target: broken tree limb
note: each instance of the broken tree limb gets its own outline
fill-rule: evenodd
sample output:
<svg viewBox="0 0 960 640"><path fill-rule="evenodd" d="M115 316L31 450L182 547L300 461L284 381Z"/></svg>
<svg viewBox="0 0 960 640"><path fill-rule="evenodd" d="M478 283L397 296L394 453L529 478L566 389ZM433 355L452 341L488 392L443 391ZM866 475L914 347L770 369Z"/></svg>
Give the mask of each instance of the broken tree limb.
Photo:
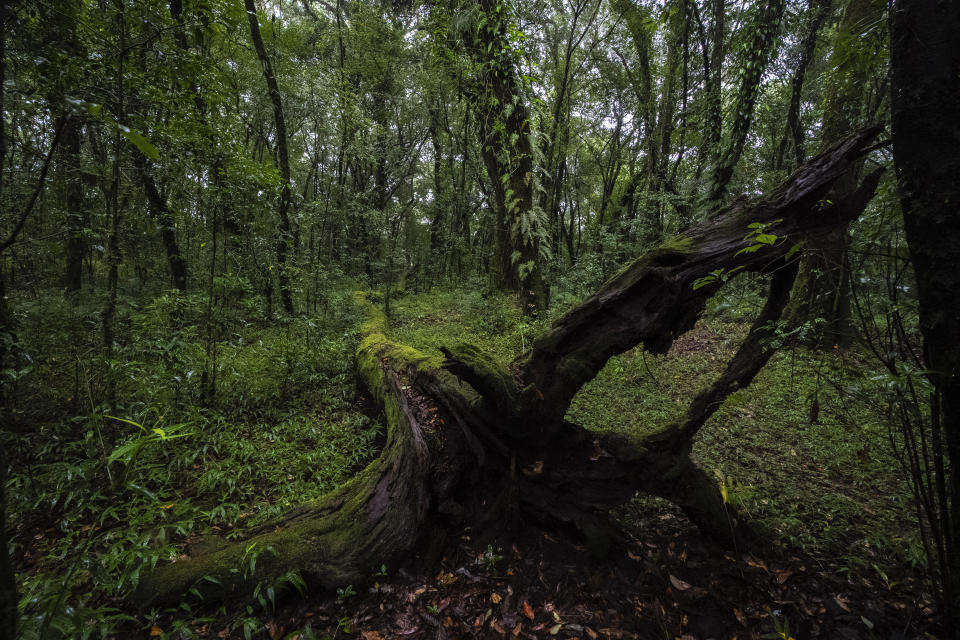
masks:
<svg viewBox="0 0 960 640"><path fill-rule="evenodd" d="M714 218L630 263L593 295L555 322L513 366L520 388L525 390L519 409L532 436L548 439L580 388L594 377L611 357L642 343L651 353L665 353L676 337L693 327L706 302L728 276L739 271L772 272L782 267L799 247L857 215L873 195L880 173L870 174L858 190L840 203L824 199L833 182L845 174L851 163L861 156L881 129L873 127L853 135L800 168L771 195L753 202L740 201L720 211Z"/></svg>
<svg viewBox="0 0 960 640"><path fill-rule="evenodd" d="M356 300L365 315L357 359L362 380L387 417L387 442L380 456L344 486L260 529L248 539L215 552L164 565L144 577L132 599L142 607L170 604L192 590L208 599L247 598L257 585L274 584L293 570L325 588L364 582L381 563L394 565L417 548L442 546L469 525L475 540L525 520L571 532L600 554L623 535L606 513L631 498L637 489L673 500L708 536L737 545L751 537L733 510L721 500L716 483L689 458L689 443L699 428L733 390L749 384L773 350L758 331L780 315L794 249L860 214L872 195L880 173L869 175L859 189L839 203L823 199L829 187L868 148L879 128L858 133L801 168L767 199L733 204L712 220L631 263L593 296L564 316L507 370L474 345L446 348L444 362L389 340L385 316L361 295ZM598 372L610 357L642 343L651 352L664 352L678 335L691 328L725 277L740 271L775 273L771 296L742 347L716 385L697 398L684 421L642 439L592 432L563 419L573 395Z"/></svg>

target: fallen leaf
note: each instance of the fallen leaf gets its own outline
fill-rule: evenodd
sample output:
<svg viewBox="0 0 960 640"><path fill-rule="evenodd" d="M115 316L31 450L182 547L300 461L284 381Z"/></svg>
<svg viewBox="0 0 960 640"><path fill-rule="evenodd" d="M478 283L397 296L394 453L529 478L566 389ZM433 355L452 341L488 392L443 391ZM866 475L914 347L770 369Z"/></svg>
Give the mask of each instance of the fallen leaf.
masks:
<svg viewBox="0 0 960 640"><path fill-rule="evenodd" d="M379 633L380 632L374 631L362 631L361 634L363 640L385 640L384 636Z"/></svg>
<svg viewBox="0 0 960 640"><path fill-rule="evenodd" d="M733 612L739 623L744 626L747 626L747 622L746 618L740 610L734 607Z"/></svg>
<svg viewBox="0 0 960 640"><path fill-rule="evenodd" d="M791 575L794 575L792 570L777 571L777 582L782 585L788 580Z"/></svg>
<svg viewBox="0 0 960 640"><path fill-rule="evenodd" d="M498 604L502 601L502 597L498 594L494 592L494 593L491 594L491 600L494 604Z"/></svg>
<svg viewBox="0 0 960 640"><path fill-rule="evenodd" d="M523 601L522 606L523 613L528 619L533 620L535 616L534 611L530 604L526 601Z"/></svg>
<svg viewBox="0 0 960 640"><path fill-rule="evenodd" d="M591 639L592 640L597 640L598 638L598 634L593 630L589 627L586 627L585 630L587 634Z"/></svg>
<svg viewBox="0 0 960 640"><path fill-rule="evenodd" d="M161 628L157 626L153 626L151 629L150 633L150 637L159 637L163 635L163 632Z"/></svg>
<svg viewBox="0 0 960 640"><path fill-rule="evenodd" d="M764 562L760 560L755 560L749 557L746 561L749 566L762 569L765 571L768 571L768 569Z"/></svg>
<svg viewBox="0 0 960 640"><path fill-rule="evenodd" d="M851 611L848 604L842 597L838 595L834 599L835 603L847 612Z"/></svg>
<svg viewBox="0 0 960 640"><path fill-rule="evenodd" d="M522 630L522 623L518 622L516 626L513 628L512 633L513 636L519 636Z"/></svg>
<svg viewBox="0 0 960 640"><path fill-rule="evenodd" d="M684 591L692 587L691 585L683 581L671 574L669 575L669 579L674 588L675 588L679 591Z"/></svg>
<svg viewBox="0 0 960 640"><path fill-rule="evenodd" d="M550 636L551 635L557 635L561 629L563 625L558 623L549 629Z"/></svg>

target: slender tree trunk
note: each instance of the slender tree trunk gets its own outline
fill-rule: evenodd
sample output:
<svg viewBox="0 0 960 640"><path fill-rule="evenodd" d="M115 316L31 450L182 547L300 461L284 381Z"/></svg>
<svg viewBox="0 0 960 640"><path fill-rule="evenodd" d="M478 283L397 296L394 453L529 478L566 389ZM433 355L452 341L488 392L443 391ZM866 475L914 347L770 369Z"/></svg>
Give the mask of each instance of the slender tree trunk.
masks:
<svg viewBox="0 0 960 640"><path fill-rule="evenodd" d="M803 89L806 72L813 58L820 31L830 14L832 0L809 0L808 5L808 27L800 46L800 53L791 80L791 97L787 118L787 130L778 149L776 168L783 169L788 142L793 147L793 167L799 167L805 160L804 133L801 121L801 108Z"/></svg>
<svg viewBox="0 0 960 640"><path fill-rule="evenodd" d="M744 66L738 91L729 136L722 152L715 162L708 183L708 188L700 204L700 215L705 216L723 201L736 166L741 156L751 125L756 101L758 96L763 74L777 47L777 41L781 19L785 8L785 0L765 0L758 17L754 34ZM714 82L719 82L718 76Z"/></svg>
<svg viewBox="0 0 960 640"><path fill-rule="evenodd" d="M63 143L64 151L64 164L66 192L65 202L66 208L66 229L67 235L64 278L64 285L68 295L81 291L83 260L86 249L84 229L88 223L88 217L84 204L84 182L81 163L81 135L82 121L74 116L65 126Z"/></svg>
<svg viewBox="0 0 960 640"><path fill-rule="evenodd" d="M289 261L288 256L292 234L289 213L291 201L291 178L288 149L288 138L281 97L273 68L262 39L254 0L244 0L252 39L258 58L261 64L269 95L273 108L277 142L277 159L281 175L281 192L278 212L279 220L279 232L276 247L276 255L278 266L278 279L282 303L285 313L292 315L294 311L293 298L290 285Z"/></svg>
<svg viewBox="0 0 960 640"><path fill-rule="evenodd" d="M899 1L892 5L891 42L893 152L906 234L916 279L925 360L939 401L933 408L939 415L939 422L949 464L945 485L948 496L939 506L947 562L941 569L945 620L951 629L952 638L960 638L960 542L960 439L960 271L960 217L956 216L960 193L956 180L960 172L960 49L956 44L956 34L960 32L960 3L932 0Z"/></svg>
<svg viewBox="0 0 960 640"><path fill-rule="evenodd" d="M144 192L147 197L149 214L158 224L166 255L171 278L176 289L181 292L187 292L187 266L181 252L179 244L176 238L175 223L175 217L166 200L158 190L147 159L143 154L134 154L134 160Z"/></svg>
<svg viewBox="0 0 960 640"><path fill-rule="evenodd" d="M120 260L119 236L121 215L120 206L121 166L123 151L123 140L119 127L114 134L113 145L113 155L110 180L105 191L108 219L106 262L108 271L106 300L101 314L102 320L103 345L106 356L112 360L115 349L115 327L118 291L118 272ZM118 123L123 127L126 123L126 101L124 89L124 81L126 49L126 18L123 4L119 2L115 20L119 33L119 47L120 53L117 57L115 85L115 112ZM106 397L107 404L112 408L116 401L116 381L114 375L108 375Z"/></svg>

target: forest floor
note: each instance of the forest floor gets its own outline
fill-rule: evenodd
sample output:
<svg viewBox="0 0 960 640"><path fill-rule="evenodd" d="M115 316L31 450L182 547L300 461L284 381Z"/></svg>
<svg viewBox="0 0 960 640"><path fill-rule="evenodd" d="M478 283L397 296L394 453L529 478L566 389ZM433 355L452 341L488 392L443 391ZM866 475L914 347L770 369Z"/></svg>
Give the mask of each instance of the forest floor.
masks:
<svg viewBox="0 0 960 640"><path fill-rule="evenodd" d="M428 638L781 638L938 638L939 628L905 481L889 448L881 388L886 382L857 351L783 347L749 388L733 394L698 435L693 454L726 490L730 501L769 544L741 554L709 543L671 504L639 495L615 514L633 542L600 561L557 532L528 530L481 548L466 533L440 566L384 567L368 584L274 602L272 588L215 611L202 604L135 614L124 609L124 596L149 567L233 538L336 486L376 455L383 429L356 386L351 363L357 336L348 287L332 291L325 312L280 323L253 319L241 308L216 350L216 396L206 398L199 381L210 353L203 345L201 300L159 298L132 308L117 361L84 363L83 353L96 351L96 335L62 336L55 331L85 311L43 299L21 334L35 362L20 389L19 430L3 445L15 453L8 493L25 640L81 637L333 639ZM763 287L751 284L720 295L694 329L680 338L666 356L651 356L638 348L614 358L575 400L567 417L589 428L643 432L677 419L695 393L718 375L744 335ZM505 363L527 348L552 318L523 319L512 299L471 290L440 291L394 299L391 320L394 339L434 354L439 345L471 340ZM113 379L120 403L109 413L95 401ZM73 362L73 377L64 377L64 362Z"/></svg>
<svg viewBox="0 0 960 640"><path fill-rule="evenodd" d="M504 546L477 551L465 535L456 553L428 573L405 569L384 577L364 592L334 599L302 601L281 609L268 625L271 638L359 638L367 640L398 638L576 638L708 640L763 638L827 638L844 640L938 638L938 624L933 605L913 577L898 583L839 575L818 567L816 561L799 553L785 556L764 552L738 555L706 541L683 516L669 509L615 556L599 562L583 548L545 532L532 532ZM243 637L220 633L217 637Z"/></svg>

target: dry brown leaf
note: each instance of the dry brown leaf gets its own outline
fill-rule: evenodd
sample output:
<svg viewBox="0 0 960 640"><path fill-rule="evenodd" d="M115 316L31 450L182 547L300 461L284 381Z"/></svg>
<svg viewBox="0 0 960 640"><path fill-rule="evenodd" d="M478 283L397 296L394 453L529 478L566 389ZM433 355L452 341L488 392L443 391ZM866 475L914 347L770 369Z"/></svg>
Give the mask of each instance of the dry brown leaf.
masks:
<svg viewBox="0 0 960 640"><path fill-rule="evenodd" d="M531 606L527 601L523 601L522 606L523 613L528 619L533 620L535 616L534 610Z"/></svg>
<svg viewBox="0 0 960 640"><path fill-rule="evenodd" d="M760 560L755 560L751 558L747 558L747 564L753 567L763 569L764 571L768 571L768 569L764 562Z"/></svg>
<svg viewBox="0 0 960 640"><path fill-rule="evenodd" d="M161 628L155 625L151 628L150 635L150 637L159 637L163 635L163 632Z"/></svg>
<svg viewBox="0 0 960 640"><path fill-rule="evenodd" d="M491 600L494 604L498 604L502 601L502 597L498 594L494 592L490 595Z"/></svg>
<svg viewBox="0 0 960 640"><path fill-rule="evenodd" d="M513 636L518 637L520 634L522 630L522 623L518 622L516 626L513 628L512 633Z"/></svg>
<svg viewBox="0 0 960 640"><path fill-rule="evenodd" d="M684 591L691 588L691 585L683 581L671 574L669 575L669 579L674 588L680 591Z"/></svg>
<svg viewBox="0 0 960 640"><path fill-rule="evenodd" d="M361 634L363 640L385 640L383 635L376 631L362 631Z"/></svg>
<svg viewBox="0 0 960 640"><path fill-rule="evenodd" d="M585 631L589 637L593 640L597 640L598 638L598 634L593 630L589 627L585 627Z"/></svg>
<svg viewBox="0 0 960 640"><path fill-rule="evenodd" d="M840 595L839 595L834 598L835 603L847 612L852 612L848 604Z"/></svg>
<svg viewBox="0 0 960 640"><path fill-rule="evenodd" d="M739 623L744 626L747 626L747 619L739 609L735 608L733 610L734 614Z"/></svg>
<svg viewBox="0 0 960 640"><path fill-rule="evenodd" d="M784 584L789 578L793 574L792 570L777 571L777 580L778 584Z"/></svg>

